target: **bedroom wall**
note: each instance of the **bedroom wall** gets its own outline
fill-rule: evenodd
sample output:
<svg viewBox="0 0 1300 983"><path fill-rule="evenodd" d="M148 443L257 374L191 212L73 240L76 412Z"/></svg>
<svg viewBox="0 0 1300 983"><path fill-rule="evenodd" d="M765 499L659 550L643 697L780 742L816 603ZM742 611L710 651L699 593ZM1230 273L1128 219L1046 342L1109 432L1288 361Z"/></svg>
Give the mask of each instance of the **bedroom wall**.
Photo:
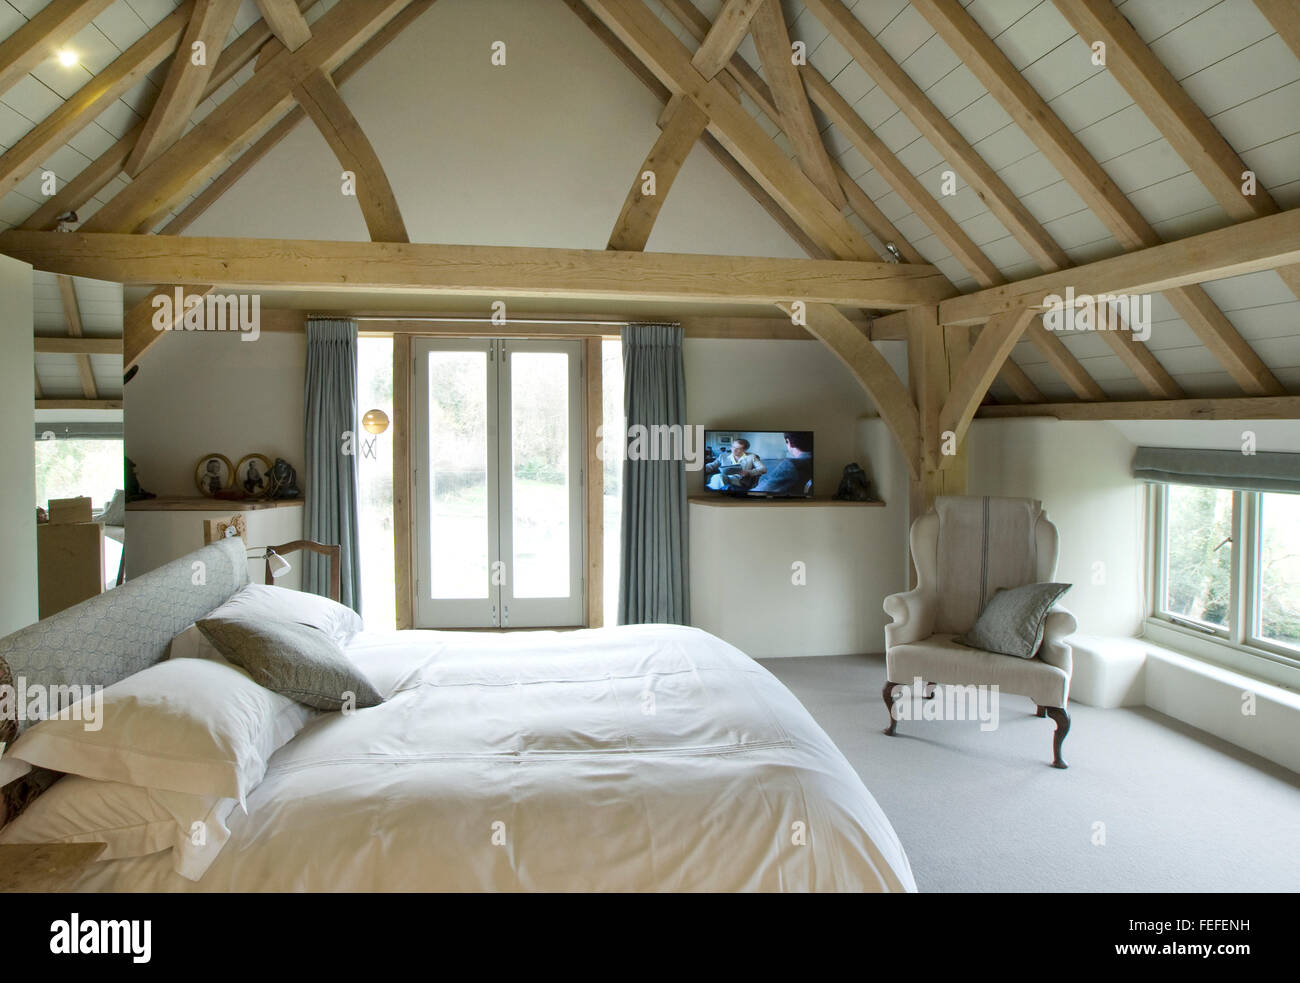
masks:
<svg viewBox="0 0 1300 983"><path fill-rule="evenodd" d="M35 481L33 349L33 311L32 266L0 255L0 348L6 355L0 362L0 460L5 464L0 470L0 556L4 557L5 583L0 593L0 635L4 635L38 620L36 524L35 520Z"/></svg>
<svg viewBox="0 0 1300 983"><path fill-rule="evenodd" d="M1074 585L1061 602L1077 616L1082 634L1133 636L1139 631L1144 611L1143 555L1144 533L1144 489L1129 473L1134 444L1111 423L1027 419L974 421L970 434L968 493L972 495L1022 496L1040 499L1060 533L1059 579Z"/></svg>
<svg viewBox="0 0 1300 983"><path fill-rule="evenodd" d="M197 496L193 475L194 464L204 454L221 453L236 463L244 454L257 452L286 459L304 474L304 382L306 343L304 334L264 333L255 341L244 341L235 333L171 333L157 342L142 358L140 370L125 389L125 453L135 464L142 487L160 496Z"/></svg>
<svg viewBox="0 0 1300 983"><path fill-rule="evenodd" d="M689 339L684 346L688 421L706 427L763 430L807 429L815 432L814 485L818 497L833 495L845 464L855 460L866 469L885 508L695 505L690 508L692 622L734 644L753 657L814 656L883 651L883 596L906 588L907 475L901 456L863 389L830 351L816 341L751 341ZM883 343L881 349L897 370L906 364L902 343ZM703 493L703 475L688 473L689 493ZM797 584L792 563L803 563L804 582Z"/></svg>

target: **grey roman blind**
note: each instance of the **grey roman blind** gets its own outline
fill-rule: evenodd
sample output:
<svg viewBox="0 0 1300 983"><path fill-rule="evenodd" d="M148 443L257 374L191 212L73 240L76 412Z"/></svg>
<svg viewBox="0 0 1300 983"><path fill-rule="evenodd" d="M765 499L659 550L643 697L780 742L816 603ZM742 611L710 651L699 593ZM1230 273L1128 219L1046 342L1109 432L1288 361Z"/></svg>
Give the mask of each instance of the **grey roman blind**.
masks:
<svg viewBox="0 0 1300 983"><path fill-rule="evenodd" d="M1300 493L1300 454L1272 452L1244 454L1239 451L1138 447L1132 464L1134 477L1147 481L1230 488L1238 490Z"/></svg>

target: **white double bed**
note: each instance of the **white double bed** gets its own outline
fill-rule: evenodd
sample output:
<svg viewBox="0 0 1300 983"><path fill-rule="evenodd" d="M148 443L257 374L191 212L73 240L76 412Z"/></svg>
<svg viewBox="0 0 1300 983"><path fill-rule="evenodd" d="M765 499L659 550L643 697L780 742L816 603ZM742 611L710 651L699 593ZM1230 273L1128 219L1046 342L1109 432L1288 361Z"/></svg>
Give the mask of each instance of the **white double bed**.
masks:
<svg viewBox="0 0 1300 983"><path fill-rule="evenodd" d="M387 700L379 706L347 713L320 713L272 757L265 777L228 820L230 839L197 883L175 874L167 852L94 864L77 887L85 891L915 891L910 866L893 828L848 762L790 692L758 663L705 631L671 626L635 626L598 630L496 634L414 631L360 634L345 651Z"/></svg>

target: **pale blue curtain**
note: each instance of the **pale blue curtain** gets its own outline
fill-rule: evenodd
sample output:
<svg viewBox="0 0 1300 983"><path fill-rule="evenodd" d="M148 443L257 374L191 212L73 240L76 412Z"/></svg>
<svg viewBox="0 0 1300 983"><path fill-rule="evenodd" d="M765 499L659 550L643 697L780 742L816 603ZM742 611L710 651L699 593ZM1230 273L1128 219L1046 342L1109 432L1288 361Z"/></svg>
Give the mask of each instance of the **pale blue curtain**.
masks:
<svg viewBox="0 0 1300 983"><path fill-rule="evenodd" d="M623 471L619 624L652 623L688 624L690 620L687 539L687 504L684 460L624 460ZM622 331L626 427L667 425L680 427L684 436L686 405L681 326L666 324L628 324Z"/></svg>
<svg viewBox="0 0 1300 983"><path fill-rule="evenodd" d="M1300 454L1276 452L1243 453L1239 450L1137 447L1132 464L1134 477L1148 481L1228 488L1249 491L1300 493Z"/></svg>
<svg viewBox="0 0 1300 983"><path fill-rule="evenodd" d="M308 540L341 546L341 603L360 611L357 472L358 430L357 386L357 324L354 320L309 319L307 327L304 536ZM328 558L302 552L303 589L326 597L329 593Z"/></svg>

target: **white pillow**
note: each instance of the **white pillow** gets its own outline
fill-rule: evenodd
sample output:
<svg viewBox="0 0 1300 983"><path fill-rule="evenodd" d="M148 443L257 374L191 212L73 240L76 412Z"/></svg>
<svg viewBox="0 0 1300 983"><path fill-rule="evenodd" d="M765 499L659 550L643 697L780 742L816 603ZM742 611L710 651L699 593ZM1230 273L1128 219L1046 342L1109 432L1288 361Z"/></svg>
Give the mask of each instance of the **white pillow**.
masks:
<svg viewBox="0 0 1300 983"><path fill-rule="evenodd" d="M207 660L191 658L166 661L134 674L89 698L102 700L94 731L79 717L77 704L64 709L55 717L33 725L14 743L9 753L27 763L89 778L204 796L237 798L241 803L263 778L269 757L297 734L315 713L309 708L258 685L242 670Z"/></svg>
<svg viewBox="0 0 1300 983"><path fill-rule="evenodd" d="M140 857L166 850L173 850L173 869L188 880L199 881L231 835L226 820L238 804L235 799L192 795L68 775L34 800L14 822L0 832L0 844L105 842L107 847L100 860Z"/></svg>
<svg viewBox="0 0 1300 983"><path fill-rule="evenodd" d="M344 605L311 593L268 585L251 584L242 588L223 604L207 614L207 618L240 618L250 620L276 620L305 624L320 630L344 648L354 635L364 630L364 622L358 614Z"/></svg>

